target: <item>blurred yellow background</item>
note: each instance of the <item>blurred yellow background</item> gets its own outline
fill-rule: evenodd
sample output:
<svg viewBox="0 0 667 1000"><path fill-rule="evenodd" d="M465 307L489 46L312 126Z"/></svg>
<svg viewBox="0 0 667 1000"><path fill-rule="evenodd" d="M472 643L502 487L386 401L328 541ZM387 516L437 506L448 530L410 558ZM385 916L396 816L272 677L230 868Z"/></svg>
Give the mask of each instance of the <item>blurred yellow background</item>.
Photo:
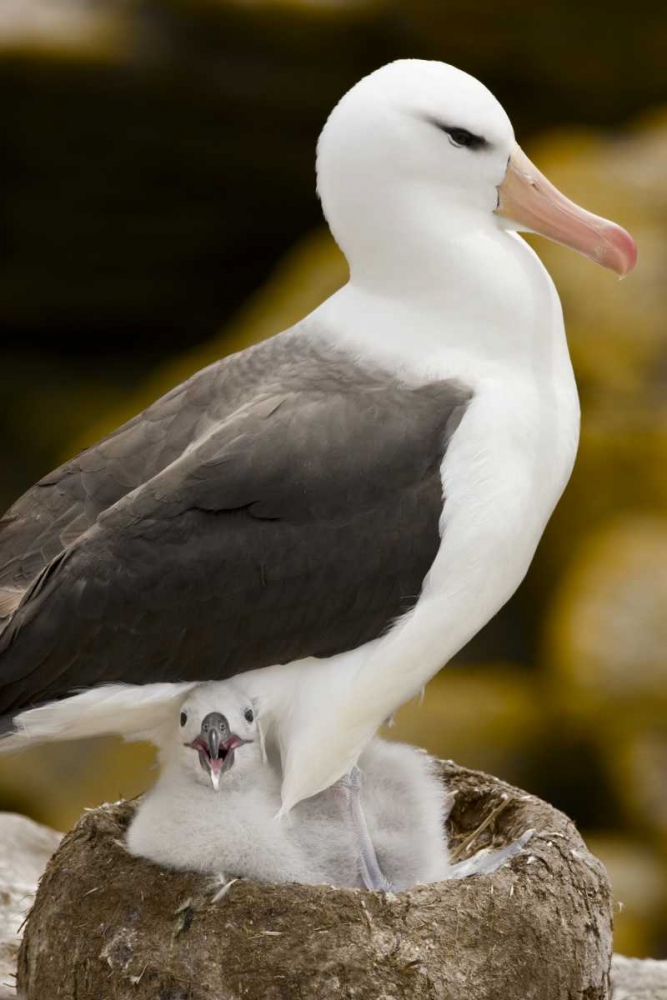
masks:
<svg viewBox="0 0 667 1000"><path fill-rule="evenodd" d="M423 705L405 706L390 733L468 766L483 768L543 796L569 813L609 868L617 897L616 949L629 955L667 957L667 71L667 15L662 4L636 2L631 9L595 2L383 0L5 0L0 7L0 144L4 243L0 266L1 508L44 473L208 362L278 331L304 315L346 280L346 265L322 225L313 186L316 135L337 98L360 76L394 57L443 58L480 77L504 103L522 144L545 173L577 202L628 227L639 243L640 266L624 283L570 251L534 240L560 291L583 408L582 440L573 479L546 532L528 578L508 606L429 687ZM151 750L104 739L0 758L0 808L16 809L63 830L73 824L84 807L139 792L150 780Z"/></svg>

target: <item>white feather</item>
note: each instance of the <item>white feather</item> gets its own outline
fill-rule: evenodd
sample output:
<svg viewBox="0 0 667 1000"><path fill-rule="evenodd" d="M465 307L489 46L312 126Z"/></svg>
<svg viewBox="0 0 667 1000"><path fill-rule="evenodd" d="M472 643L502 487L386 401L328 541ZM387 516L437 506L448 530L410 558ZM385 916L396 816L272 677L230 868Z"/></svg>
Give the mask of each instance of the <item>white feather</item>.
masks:
<svg viewBox="0 0 667 1000"><path fill-rule="evenodd" d="M69 740L107 735L119 735L128 740L145 740L159 744L161 727L172 717L175 708L187 695L194 685L158 683L141 686L133 685L110 685L92 689L21 713L13 720L16 730L0 739L0 752L11 752L36 743Z"/></svg>

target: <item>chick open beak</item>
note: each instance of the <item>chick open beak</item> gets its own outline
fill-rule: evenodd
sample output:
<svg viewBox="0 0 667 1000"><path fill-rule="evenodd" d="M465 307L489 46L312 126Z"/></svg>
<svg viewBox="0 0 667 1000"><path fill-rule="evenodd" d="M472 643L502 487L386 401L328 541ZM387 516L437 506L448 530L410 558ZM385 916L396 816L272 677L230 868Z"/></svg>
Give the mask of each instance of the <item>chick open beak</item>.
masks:
<svg viewBox="0 0 667 1000"><path fill-rule="evenodd" d="M226 717L220 713L212 712L203 718L199 735L188 746L198 751L200 765L209 777L214 791L219 791L221 776L233 766L236 748L245 743L252 742L241 738L231 731Z"/></svg>
<svg viewBox="0 0 667 1000"><path fill-rule="evenodd" d="M498 204L496 213L511 223L505 228L527 231L542 235L558 243L578 251L591 259L623 276L633 269L637 260L637 246L629 233L614 223L588 212L563 195L535 166L517 143L511 153L505 178L498 188Z"/></svg>

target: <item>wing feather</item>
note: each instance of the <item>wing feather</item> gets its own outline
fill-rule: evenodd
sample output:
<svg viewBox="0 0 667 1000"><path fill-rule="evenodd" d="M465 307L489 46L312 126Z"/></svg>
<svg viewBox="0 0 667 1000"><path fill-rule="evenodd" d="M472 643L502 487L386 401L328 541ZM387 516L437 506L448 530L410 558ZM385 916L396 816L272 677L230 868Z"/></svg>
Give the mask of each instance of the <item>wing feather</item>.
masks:
<svg viewBox="0 0 667 1000"><path fill-rule="evenodd" d="M106 437L44 477L22 496L0 521L0 589L24 591L49 562L63 549L72 544L92 526L101 512L113 505L131 490L150 479L182 453L192 440L197 425L208 410L220 405L216 390L224 374L225 361L204 370Z"/></svg>
<svg viewBox="0 0 667 1000"><path fill-rule="evenodd" d="M440 544L439 521L443 503L440 464L450 436L472 394L458 383L446 382L411 388L367 371L345 359L289 351L279 342L258 358L252 351L237 356L246 376L227 378L229 393L214 420L209 399L206 420L184 448L182 438L174 458L98 513L93 523L44 568L0 635L0 714L89 685L113 681L139 683L220 679L242 671L308 656L325 657L375 639L414 604ZM103 455L98 451L83 463L90 475L104 476ZM177 421L180 415L173 396L166 399L166 412Z"/></svg>
<svg viewBox="0 0 667 1000"><path fill-rule="evenodd" d="M15 731L0 738L0 753L21 750L36 743L96 737L106 735L120 735L131 741L144 739L159 745L161 729L173 719L176 705L183 701L194 685L157 683L138 687L131 685L107 685L23 712L14 719Z"/></svg>

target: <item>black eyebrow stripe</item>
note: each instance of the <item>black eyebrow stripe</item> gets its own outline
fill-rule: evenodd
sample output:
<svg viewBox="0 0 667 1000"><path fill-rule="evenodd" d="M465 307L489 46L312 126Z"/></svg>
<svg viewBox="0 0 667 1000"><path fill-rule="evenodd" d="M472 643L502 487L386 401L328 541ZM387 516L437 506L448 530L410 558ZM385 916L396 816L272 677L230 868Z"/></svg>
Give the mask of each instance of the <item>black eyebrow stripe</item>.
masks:
<svg viewBox="0 0 667 1000"><path fill-rule="evenodd" d="M466 129L459 126L445 124L437 120L432 119L433 124L446 133L450 135L456 132L465 133L468 138L467 147L473 149L481 149L491 147L489 142L485 137L473 133Z"/></svg>

